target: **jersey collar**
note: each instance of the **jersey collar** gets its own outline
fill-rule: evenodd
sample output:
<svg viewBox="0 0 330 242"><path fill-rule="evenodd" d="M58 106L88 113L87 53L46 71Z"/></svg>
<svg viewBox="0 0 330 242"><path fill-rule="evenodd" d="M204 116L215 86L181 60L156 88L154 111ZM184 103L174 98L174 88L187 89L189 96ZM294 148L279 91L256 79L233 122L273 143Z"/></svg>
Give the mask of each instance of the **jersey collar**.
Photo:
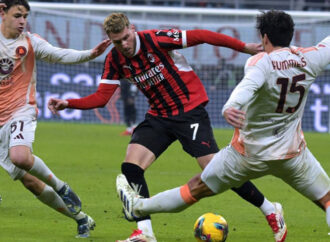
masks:
<svg viewBox="0 0 330 242"><path fill-rule="evenodd" d="M141 45L140 39L138 34L136 33L138 32L135 32L136 44L135 52L133 56L137 55L138 51L139 52Z"/></svg>

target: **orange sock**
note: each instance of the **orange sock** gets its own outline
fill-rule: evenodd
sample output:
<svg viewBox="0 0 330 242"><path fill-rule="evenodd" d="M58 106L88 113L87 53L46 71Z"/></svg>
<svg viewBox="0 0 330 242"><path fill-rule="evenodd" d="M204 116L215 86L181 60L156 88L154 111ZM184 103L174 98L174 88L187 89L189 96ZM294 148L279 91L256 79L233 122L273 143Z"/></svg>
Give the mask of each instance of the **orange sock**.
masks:
<svg viewBox="0 0 330 242"><path fill-rule="evenodd" d="M330 201L328 201L325 205L325 209L328 209L326 208L330 207Z"/></svg>
<svg viewBox="0 0 330 242"><path fill-rule="evenodd" d="M186 184L180 188L180 194L182 198L186 204L192 204L198 201L197 199L192 196L189 188L188 184Z"/></svg>

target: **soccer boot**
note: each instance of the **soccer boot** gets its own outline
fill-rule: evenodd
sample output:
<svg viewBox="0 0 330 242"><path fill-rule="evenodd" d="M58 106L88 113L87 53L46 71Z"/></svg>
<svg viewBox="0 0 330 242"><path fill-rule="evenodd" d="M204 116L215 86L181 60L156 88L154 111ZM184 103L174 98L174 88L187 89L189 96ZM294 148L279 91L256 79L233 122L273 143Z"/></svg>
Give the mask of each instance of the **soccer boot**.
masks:
<svg viewBox="0 0 330 242"><path fill-rule="evenodd" d="M62 199L71 213L74 215L78 214L81 210L81 202L79 198L73 191L68 184L64 184L64 186L57 192L58 194Z"/></svg>
<svg viewBox="0 0 330 242"><path fill-rule="evenodd" d="M136 202L136 200L140 197L131 187L128 182L126 178L123 174L119 174L117 177L116 181L116 185L117 191L119 197L122 202L123 208L123 212L125 216L125 218L129 221L135 221L139 216L133 213L133 207Z"/></svg>
<svg viewBox="0 0 330 242"><path fill-rule="evenodd" d="M78 227L77 229L78 233L76 237L77 238L88 238L90 234L90 230L94 230L94 229L96 225L94 221L91 217L86 214L85 217L79 220L77 220Z"/></svg>
<svg viewBox="0 0 330 242"><path fill-rule="evenodd" d="M282 207L280 203L273 203L275 207L275 213L269 214L271 215L266 216L266 218L274 234L275 241L278 242L284 242L286 238L287 232L287 227L284 220L284 213Z"/></svg>
<svg viewBox="0 0 330 242"><path fill-rule="evenodd" d="M115 242L157 242L156 238L154 236L150 236L145 234L144 235L142 231L137 229L138 230L134 230L130 237L125 240L118 240Z"/></svg>

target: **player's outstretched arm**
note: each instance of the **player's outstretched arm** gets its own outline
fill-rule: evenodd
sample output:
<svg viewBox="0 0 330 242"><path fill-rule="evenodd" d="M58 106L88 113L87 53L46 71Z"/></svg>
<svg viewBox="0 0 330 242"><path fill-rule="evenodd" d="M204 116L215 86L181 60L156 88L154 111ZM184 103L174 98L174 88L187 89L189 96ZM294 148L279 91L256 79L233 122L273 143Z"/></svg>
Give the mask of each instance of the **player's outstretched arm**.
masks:
<svg viewBox="0 0 330 242"><path fill-rule="evenodd" d="M260 42L259 44L255 43L246 43L244 49L243 48L242 52L245 53L252 55L256 54L260 52L264 51L263 48L262 44Z"/></svg>
<svg viewBox="0 0 330 242"><path fill-rule="evenodd" d="M48 109L54 114L58 115L58 111L63 110L68 107L68 101L66 100L59 99L55 98L51 98L48 102Z"/></svg>
<svg viewBox="0 0 330 242"><path fill-rule="evenodd" d="M262 45L261 44L251 43L245 43L240 40L227 35L207 30L199 29L195 29L197 30L188 30L186 31L187 39L187 47L193 46L205 43L210 44L216 46L220 46L229 48L245 53L252 54L252 55L257 53L261 51L263 51Z"/></svg>
<svg viewBox="0 0 330 242"><path fill-rule="evenodd" d="M91 58L93 59L99 56L106 50L108 46L112 43L110 39L106 39L108 40L104 40L94 48L92 49Z"/></svg>

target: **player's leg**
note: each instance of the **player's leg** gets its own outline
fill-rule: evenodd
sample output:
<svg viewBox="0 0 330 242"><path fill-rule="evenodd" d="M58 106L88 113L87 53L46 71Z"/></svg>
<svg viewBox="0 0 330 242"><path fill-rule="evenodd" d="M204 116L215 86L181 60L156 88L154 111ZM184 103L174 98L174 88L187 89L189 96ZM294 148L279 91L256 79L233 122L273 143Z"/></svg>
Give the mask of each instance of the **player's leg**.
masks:
<svg viewBox="0 0 330 242"><path fill-rule="evenodd" d="M316 200L317 205L321 205L324 210L325 210L326 214L326 220L330 231L330 190L327 194L317 201ZM330 236L330 233L329 234Z"/></svg>
<svg viewBox="0 0 330 242"><path fill-rule="evenodd" d="M193 204L203 197L211 196L215 194L220 193L230 188L231 184L229 179L223 181L217 175L226 177L224 173L216 174L220 171L227 171L221 168L224 164L223 160L221 158L226 156L218 155L218 153L211 162L203 171L202 175L199 174L194 177L186 184L182 186L159 193L146 200L140 196L128 185L125 176L121 175L117 176L117 191L123 203L123 207L127 210L126 214L137 217L144 216L148 214L167 212L179 212ZM220 151L223 155L225 151Z"/></svg>
<svg viewBox="0 0 330 242"><path fill-rule="evenodd" d="M320 207L326 212L326 220L330 230L330 181L329 177L321 165L309 150L307 147L298 157L293 158L282 164L281 169L277 169L273 168L273 174L279 177L299 192L308 198L315 203Z"/></svg>
<svg viewBox="0 0 330 242"><path fill-rule="evenodd" d="M126 178L123 174L117 176L116 186L118 194L122 200L125 213L126 217L130 219L137 219L151 214L158 213L174 213L179 212L187 208L196 202L200 199L207 196L215 195L206 185L200 178L200 173L193 178L186 184L180 187L177 187L157 194L147 199L140 196L135 190L131 188Z"/></svg>
<svg viewBox="0 0 330 242"><path fill-rule="evenodd" d="M244 183L244 184L237 188L230 188L235 192L239 195L239 196L253 205L259 208L266 217L271 214L275 213L275 207L273 203L267 200L264 196L255 186L252 182L248 181ZM213 153L212 155L208 155L196 158L201 168L204 169L205 167L210 161L214 155Z"/></svg>
<svg viewBox="0 0 330 242"><path fill-rule="evenodd" d="M50 170L43 160L36 156L32 154L32 145L34 141L35 136L36 124L36 119L32 116L24 116L22 117L18 117L12 120L8 125L9 133L8 132L9 142L9 156L14 165L28 172L42 181L53 188L61 197L67 205L70 211L74 214L78 214L81 209L81 203L79 198L66 183L56 177L54 173Z"/></svg>
<svg viewBox="0 0 330 242"><path fill-rule="evenodd" d="M0 131L1 139L1 155L0 164L10 175L14 180L19 179L26 188L36 195L39 200L51 207L55 209L60 208L64 206L68 207L68 202L65 203L65 197L67 201L73 197L69 187L63 181L59 180L40 158L32 155L32 144L34 140L34 136L36 127L36 122L34 118L25 116L20 118L15 118L3 126ZM71 218L75 218L78 224L79 236L86 237L89 233L89 229L95 225L89 227L87 232L86 226L87 224L91 225L94 223L90 217L80 212L80 206L79 208L79 212L77 208L74 212L70 211L72 215ZM67 215L68 209L60 209L63 214ZM73 207L72 201L69 201L69 205ZM49 186L45 185L44 183L48 184Z"/></svg>
<svg viewBox="0 0 330 242"><path fill-rule="evenodd" d="M23 145L17 145L11 147L9 151L10 158L14 165L30 173L31 175L35 176L42 181L53 188L61 197L68 207L72 214L78 214L81 209L81 202L79 198L66 183L56 177L56 176L40 158L34 155L32 155L30 147Z"/></svg>
<svg viewBox="0 0 330 242"><path fill-rule="evenodd" d="M234 179L232 184L238 188L230 188L235 192L244 199L257 207L262 211L266 219L274 234L275 241L284 241L287 233L287 229L284 221L283 212L281 204L269 202L257 188L249 181L242 184L236 181L245 181L247 176L248 177L250 176L255 178L261 174L267 168L263 166L262 162L259 167L254 167L254 170L258 170L258 173L254 175L250 172L246 172L246 176L239 177L235 177L234 174L228 177L233 177ZM234 160L240 160L241 156L236 152L229 148L225 148L224 150L228 150L227 152L221 151L216 154L217 158L212 159L219 159L219 153L222 152L224 157L231 155L229 159ZM199 164L206 164L209 157L199 157L197 161L203 161ZM228 169L225 174L229 174L233 171L239 172L236 167L232 167L232 169ZM244 167L240 169L245 172ZM218 174L221 174L220 170ZM220 184L222 182L217 182Z"/></svg>
<svg viewBox="0 0 330 242"><path fill-rule="evenodd" d="M155 159L155 157L153 153L145 147L141 145L137 144L129 144L127 150L127 154L121 168L122 172L126 176L131 187L141 196L147 198L149 197L149 192L147 183L144 176L145 169L149 167ZM138 230L142 231L144 235L154 237L150 215L135 220L137 223Z"/></svg>
<svg viewBox="0 0 330 242"><path fill-rule="evenodd" d="M125 161L122 165L122 172L126 177L131 187L137 191L140 196L147 198L149 197L149 190L144 176L144 172L161 153L173 142L173 138L167 136L166 131L162 126L158 119L151 116L147 115L146 119L136 127L126 153ZM136 219L138 228L142 233L151 238L147 241L156 241L152 228L150 216L149 215ZM124 241L133 241L138 236L143 236L140 234L133 233L132 236Z"/></svg>
<svg viewBox="0 0 330 242"><path fill-rule="evenodd" d="M53 188L47 185L43 182L37 178L26 172L25 175L19 179L25 187L27 189L35 195L38 200L50 207L56 211L61 213L66 216L75 220L78 226L77 230L78 232L77 237L89 237L89 232L94 229L95 223L91 217L81 211L78 214L74 215L70 212L63 200L54 190Z"/></svg>
<svg viewBox="0 0 330 242"><path fill-rule="evenodd" d="M177 212L181 211L197 201L201 198L224 192L233 186L238 186L247 179L259 177L263 175L263 170L249 172L251 171L241 164L243 158L229 147L226 147L216 154L212 160L203 171L201 176L197 175L184 186L175 188L155 195L148 199L145 199L138 196L134 190L130 188L123 175L119 175L117 178L117 191L122 201L127 214L129 215L138 217L153 213L170 212ZM275 233L276 242L284 241L286 236L286 225L283 229Z"/></svg>
<svg viewBox="0 0 330 242"><path fill-rule="evenodd" d="M35 177L23 170L17 167L10 161L9 156L5 160L1 160L0 165L6 170L13 180L20 180L25 187L30 191L42 202L57 211L71 218L75 219L78 224L78 237L84 237L88 236L89 232L95 225L91 220L91 218L87 215L82 212L76 215L72 215L69 211L66 205L56 192L51 187L46 185L41 181Z"/></svg>
<svg viewBox="0 0 330 242"><path fill-rule="evenodd" d="M204 107L200 106L186 113L180 118L186 120L186 122L174 122L173 126L179 140L183 146L183 149L192 156L196 158L201 168L204 169L211 160L215 153L219 151L218 147L215 140L209 117ZM231 189L234 191L244 199L260 209L264 213L265 217L275 212L275 206L265 198L261 192L250 182L247 182L240 187Z"/></svg>

